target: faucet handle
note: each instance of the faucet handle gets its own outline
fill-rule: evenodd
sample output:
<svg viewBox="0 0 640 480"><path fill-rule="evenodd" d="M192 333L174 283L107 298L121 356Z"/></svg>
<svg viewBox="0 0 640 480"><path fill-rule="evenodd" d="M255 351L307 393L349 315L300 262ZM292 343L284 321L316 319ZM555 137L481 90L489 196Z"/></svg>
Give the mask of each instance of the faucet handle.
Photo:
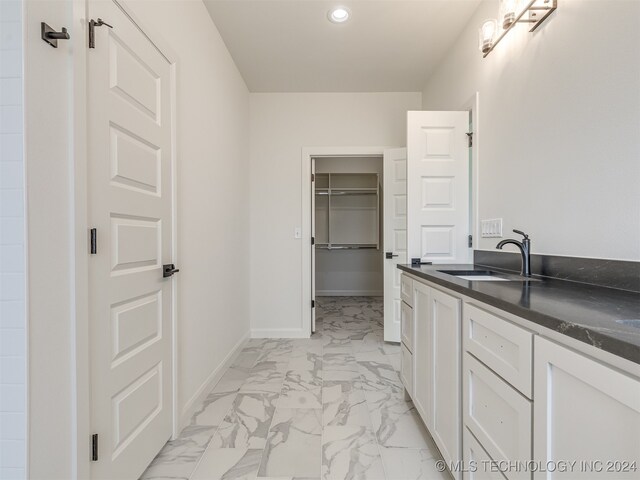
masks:
<svg viewBox="0 0 640 480"><path fill-rule="evenodd" d="M513 229L513 232L523 236L525 238L523 239L528 239L530 237L525 232L515 229Z"/></svg>

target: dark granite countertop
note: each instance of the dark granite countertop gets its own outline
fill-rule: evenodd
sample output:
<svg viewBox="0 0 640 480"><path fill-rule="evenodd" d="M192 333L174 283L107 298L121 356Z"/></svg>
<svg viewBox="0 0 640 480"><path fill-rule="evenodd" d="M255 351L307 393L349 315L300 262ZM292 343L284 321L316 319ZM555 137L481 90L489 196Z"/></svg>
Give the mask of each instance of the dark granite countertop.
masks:
<svg viewBox="0 0 640 480"><path fill-rule="evenodd" d="M437 270L487 270L488 267L456 264L457 265L425 265L418 267L407 265L398 265L399 269L515 315L631 361L640 365L640 293L544 277L537 277L532 281L469 281L439 272Z"/></svg>

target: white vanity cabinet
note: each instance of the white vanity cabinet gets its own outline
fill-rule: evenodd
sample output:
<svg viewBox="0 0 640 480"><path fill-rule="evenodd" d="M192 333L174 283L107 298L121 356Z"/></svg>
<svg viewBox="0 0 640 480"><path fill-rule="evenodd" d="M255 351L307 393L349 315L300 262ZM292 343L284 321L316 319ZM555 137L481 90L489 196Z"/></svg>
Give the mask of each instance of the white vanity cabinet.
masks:
<svg viewBox="0 0 640 480"><path fill-rule="evenodd" d="M632 368L625 372L600 360L608 357L594 347L574 346L583 353L545 338L545 334L562 342L563 337L513 315L430 282L403 274L403 314L407 317L402 322L402 380L421 417L448 465L462 465L461 470L451 472L456 479L556 480L622 480L640 478L640 378L630 373L637 371ZM470 462L480 462L475 471L469 470ZM575 345L575 340L567 339L567 345Z"/></svg>
<svg viewBox="0 0 640 480"><path fill-rule="evenodd" d="M542 462L578 461L577 465L570 471L551 471L537 472L534 479L608 479L640 479L640 380L549 340L538 336L535 339L534 376L534 390L535 394L533 435L534 443L534 460Z"/></svg>

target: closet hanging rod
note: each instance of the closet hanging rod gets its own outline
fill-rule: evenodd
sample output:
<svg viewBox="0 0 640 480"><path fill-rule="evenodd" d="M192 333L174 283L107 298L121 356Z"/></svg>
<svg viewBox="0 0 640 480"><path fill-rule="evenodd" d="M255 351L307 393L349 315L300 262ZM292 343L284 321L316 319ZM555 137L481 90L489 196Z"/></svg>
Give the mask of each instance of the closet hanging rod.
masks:
<svg viewBox="0 0 640 480"><path fill-rule="evenodd" d="M376 195L379 194L375 191L338 191L332 192L322 191L318 191L317 190L316 195L336 196L355 195Z"/></svg>
<svg viewBox="0 0 640 480"><path fill-rule="evenodd" d="M367 246L361 245L339 246L323 246L317 245L317 249L336 250L358 249L376 249L379 248L375 245Z"/></svg>

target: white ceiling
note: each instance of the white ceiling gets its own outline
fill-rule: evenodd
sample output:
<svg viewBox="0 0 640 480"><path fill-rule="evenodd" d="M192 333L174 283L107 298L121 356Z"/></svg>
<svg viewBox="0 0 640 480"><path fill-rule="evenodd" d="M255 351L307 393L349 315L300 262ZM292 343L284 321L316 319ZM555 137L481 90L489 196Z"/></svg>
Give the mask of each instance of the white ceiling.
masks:
<svg viewBox="0 0 640 480"><path fill-rule="evenodd" d="M251 92L348 92L421 91L431 72L458 36L479 4L480 0L358 0L354 1L296 0L203 0L209 12ZM345 6L351 10L351 18L346 24L332 24L327 19L328 10L338 5Z"/></svg>

